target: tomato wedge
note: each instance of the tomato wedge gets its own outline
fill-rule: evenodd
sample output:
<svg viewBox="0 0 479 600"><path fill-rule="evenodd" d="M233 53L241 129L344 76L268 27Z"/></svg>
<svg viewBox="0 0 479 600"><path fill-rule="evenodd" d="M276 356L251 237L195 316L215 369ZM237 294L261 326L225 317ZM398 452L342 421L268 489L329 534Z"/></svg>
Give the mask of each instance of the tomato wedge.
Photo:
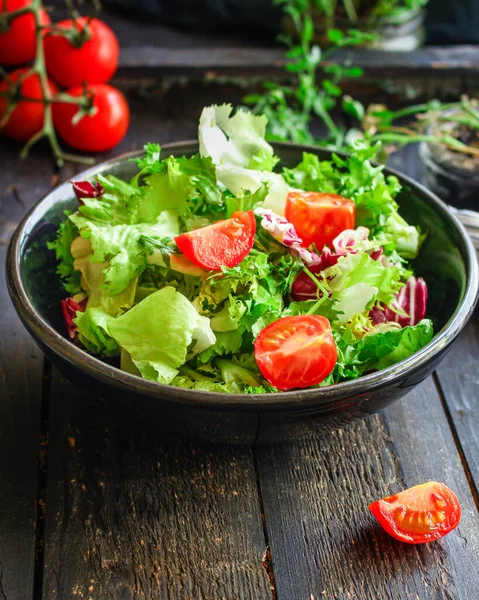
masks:
<svg viewBox="0 0 479 600"><path fill-rule="evenodd" d="M287 390L295 388L303 388L315 385L324 380L332 371L337 361L337 352L329 321L326 317L315 315L298 315L279 319L262 330L256 339L254 345L256 361L263 375L272 385L281 390Z"/></svg>
<svg viewBox="0 0 479 600"><path fill-rule="evenodd" d="M256 228L256 221L253 211L235 212L230 218L176 237L175 242L182 253L194 264L208 270L221 270L222 265L231 268L239 263L252 250Z"/></svg>
<svg viewBox="0 0 479 600"><path fill-rule="evenodd" d="M392 496L383 498L369 505L371 511L384 530L397 540L411 544L420 544L439 539L457 527L460 521L461 511L459 502L453 491L444 484L431 481L408 489Z"/></svg>
<svg viewBox="0 0 479 600"><path fill-rule="evenodd" d="M319 251L324 245L330 244L339 233L346 229L354 229L355 223L355 203L351 200L336 194L313 192L291 192L287 195L285 211L285 216L294 226L305 247L315 243Z"/></svg>

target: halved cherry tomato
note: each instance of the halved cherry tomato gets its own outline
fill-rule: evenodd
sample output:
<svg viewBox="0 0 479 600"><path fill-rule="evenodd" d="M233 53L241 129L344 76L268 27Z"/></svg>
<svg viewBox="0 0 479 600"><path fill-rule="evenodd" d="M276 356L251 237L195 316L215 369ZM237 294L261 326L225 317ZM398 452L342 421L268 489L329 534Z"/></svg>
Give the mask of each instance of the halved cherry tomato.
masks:
<svg viewBox="0 0 479 600"><path fill-rule="evenodd" d="M431 481L408 489L392 496L383 498L369 505L371 511L385 531L397 540L411 544L419 544L439 539L457 527L460 521L461 511L459 502L453 491L444 484Z"/></svg>
<svg viewBox="0 0 479 600"><path fill-rule="evenodd" d="M26 63L34 59L36 54L36 26L34 14L30 12L13 19L10 23L8 30L0 35L0 65L18 65ZM4 10L8 13L27 7L32 3L32 0L2 0L0 3L0 13ZM50 18L47 12L41 8L39 15L39 20L41 25L48 25L50 22Z"/></svg>
<svg viewBox="0 0 479 600"><path fill-rule="evenodd" d="M41 83L38 74L30 74L22 82L20 86L20 91L21 95L33 101L23 100L18 102L0 131L4 134L12 139L25 142L41 130L43 126L45 113L45 105L40 101L43 97L43 93ZM0 82L0 91L4 92L8 91L11 86L20 80L28 70L25 66L10 73L7 78ZM8 105L7 98L0 97L0 120L6 112ZM52 81L48 80L48 87L52 95L58 93L58 88Z"/></svg>
<svg viewBox="0 0 479 600"><path fill-rule="evenodd" d="M264 377L274 386L281 390L287 390L295 388L303 388L315 385L324 380L332 371L337 361L337 351L328 319L318 315L298 315L279 319L262 330L256 339L254 344L256 361Z"/></svg>
<svg viewBox="0 0 479 600"><path fill-rule="evenodd" d="M221 270L222 265L231 268L239 263L252 249L256 227L255 217L253 211L235 212L230 218L176 237L175 242L182 253L193 263L207 270Z"/></svg>
<svg viewBox="0 0 479 600"><path fill-rule="evenodd" d="M339 233L346 229L354 229L355 223L355 203L351 200L336 194L313 192L290 192L286 198L285 216L294 226L305 247L309 246L314 242L320 251L325 244L330 244Z"/></svg>

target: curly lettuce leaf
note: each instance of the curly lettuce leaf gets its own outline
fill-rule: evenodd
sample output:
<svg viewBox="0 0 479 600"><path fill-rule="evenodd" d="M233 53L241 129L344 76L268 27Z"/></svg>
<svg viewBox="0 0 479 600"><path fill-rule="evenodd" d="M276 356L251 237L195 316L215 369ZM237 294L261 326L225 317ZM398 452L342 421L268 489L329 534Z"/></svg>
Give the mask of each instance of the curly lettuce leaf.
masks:
<svg viewBox="0 0 479 600"><path fill-rule="evenodd" d="M74 257L71 251L71 246L73 241L78 235L78 229L67 216L66 220L60 224L56 239L52 242L47 242L47 247L51 250L55 251L56 258L58 262L57 267L57 273L65 290L72 296L82 291L80 283L81 273L74 267ZM68 211L64 214L68 215Z"/></svg>
<svg viewBox="0 0 479 600"><path fill-rule="evenodd" d="M103 272L105 285L113 296L121 293L147 266L147 250L141 242L142 236L161 239L168 236L173 237L179 234L179 222L175 211L162 211L154 224L142 223L135 225L111 225L89 220L78 214L69 216L80 232L80 235L91 242L92 253L90 257L90 263L106 263Z"/></svg>
<svg viewBox="0 0 479 600"><path fill-rule="evenodd" d="M354 379L368 372L384 369L405 359L421 349L430 342L433 336L433 325L431 320L423 319L417 325L403 328L396 327L387 331L382 331L380 325L358 340L349 329L334 332L338 355L338 362L331 375L320 385L326 385L349 379Z"/></svg>
<svg viewBox="0 0 479 600"><path fill-rule="evenodd" d="M78 210L81 216L88 220L109 225L130 224L137 222L138 217L137 215L142 195L142 191L138 188L112 175L103 176L99 174L95 179L104 187L104 192L100 198L84 198Z"/></svg>

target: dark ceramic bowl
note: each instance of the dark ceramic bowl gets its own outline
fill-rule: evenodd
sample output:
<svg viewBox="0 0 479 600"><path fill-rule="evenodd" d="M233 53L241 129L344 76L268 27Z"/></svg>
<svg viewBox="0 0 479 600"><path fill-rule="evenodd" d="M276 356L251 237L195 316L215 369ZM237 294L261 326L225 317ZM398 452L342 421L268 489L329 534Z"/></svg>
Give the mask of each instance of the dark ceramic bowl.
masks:
<svg viewBox="0 0 479 600"><path fill-rule="evenodd" d="M436 335L428 345L409 358L391 367L355 380L320 389L300 390L267 395L232 395L188 390L157 384L126 373L76 347L65 336L58 302L64 295L55 272L55 259L53 252L46 250L46 242L54 238L58 224L64 219L64 210L75 209L77 204L69 183L62 184L38 203L17 228L9 249L7 270L9 291L17 311L25 326L45 353L67 378L112 402L127 402L135 405L135 410L147 411L171 432L217 440L245 443L294 439L342 426L354 419L375 413L399 398L424 379L436 368L472 314L478 293L478 268L474 249L463 227L440 200L418 184L395 172L405 187L398 199L403 217L429 233L414 267L417 274L425 278L430 291L429 314L435 324ZM111 173L129 179L137 169L131 160L139 152L106 162L79 175L78 179L88 179L99 173ZM275 150L284 165L296 165L304 149L316 153L323 159L330 159L330 152L286 144L275 144ZM164 151L177 155L189 155L197 151L197 143L190 142L163 146Z"/></svg>

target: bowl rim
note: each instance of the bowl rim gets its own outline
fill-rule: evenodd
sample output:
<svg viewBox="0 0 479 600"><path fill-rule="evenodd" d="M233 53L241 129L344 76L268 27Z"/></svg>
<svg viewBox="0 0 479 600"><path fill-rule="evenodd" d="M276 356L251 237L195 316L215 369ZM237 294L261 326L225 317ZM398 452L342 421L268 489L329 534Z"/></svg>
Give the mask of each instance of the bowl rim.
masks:
<svg viewBox="0 0 479 600"><path fill-rule="evenodd" d="M399 377L413 372L451 343L458 336L473 313L479 294L479 269L475 249L463 225L448 209L446 204L424 186L392 168L386 167L385 172L389 175L394 175L419 195L454 227L461 243L466 271L466 283L463 298L446 324L425 347L411 356L383 370L365 375L359 378L320 388L299 389L269 394L231 394L181 388L150 381L123 371L104 362L75 345L45 321L29 301L20 276L20 258L24 238L37 221L37 213L51 196L70 183L67 181L52 189L35 204L19 223L11 239L7 254L7 286L15 308L25 326L40 345L45 346L73 366L82 370L95 379L133 393L192 406L216 409L291 409L326 406L332 402L354 396L366 396L375 389L385 387ZM136 150L112 158L75 175L79 179L87 179L143 154L143 150ZM198 143L195 139L162 145L162 151L179 151L190 152L198 149ZM316 153L321 149L315 146L283 142L274 142L273 147Z"/></svg>

